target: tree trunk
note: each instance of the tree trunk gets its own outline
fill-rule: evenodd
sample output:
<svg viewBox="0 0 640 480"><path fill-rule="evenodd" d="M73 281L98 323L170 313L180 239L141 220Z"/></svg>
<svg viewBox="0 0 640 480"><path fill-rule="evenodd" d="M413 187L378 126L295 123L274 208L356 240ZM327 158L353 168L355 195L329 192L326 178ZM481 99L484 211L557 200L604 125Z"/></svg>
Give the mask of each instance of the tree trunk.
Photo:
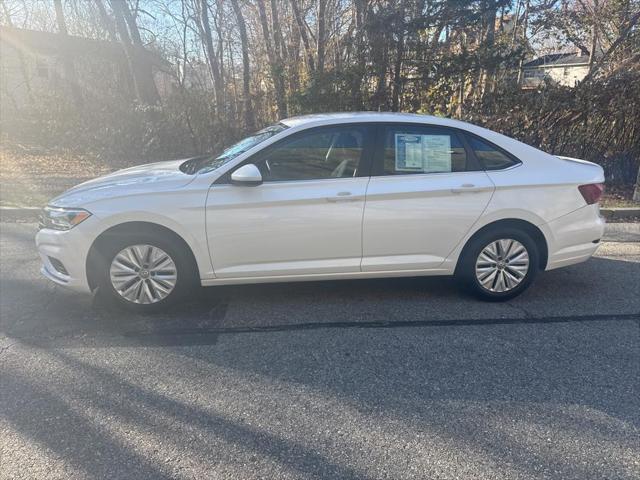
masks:
<svg viewBox="0 0 640 480"><path fill-rule="evenodd" d="M307 31L307 25L305 21L302 17L301 13L297 4L297 0L290 0L290 2L302 41L305 49L307 65L309 72L311 73L315 71L315 66L314 57Z"/></svg>
<svg viewBox="0 0 640 480"><path fill-rule="evenodd" d="M275 55L270 33L265 9L264 0L257 0L260 21L266 48L273 84L274 84L276 103L279 118L287 118L287 112L286 97L283 73Z"/></svg>
<svg viewBox="0 0 640 480"><path fill-rule="evenodd" d="M634 201L640 203L640 168L639 166L637 177L634 193L633 198Z"/></svg>
<svg viewBox="0 0 640 480"><path fill-rule="evenodd" d="M223 90L223 94L226 99L225 78L224 49L224 41L222 27L221 27L224 21L224 14L223 1L219 1L217 4L216 12L218 16L216 26L217 33L218 39L218 45L217 52L219 60L220 75L220 79Z"/></svg>
<svg viewBox="0 0 640 480"><path fill-rule="evenodd" d="M199 24L201 33L212 78L216 105L216 110L219 114L223 112L225 107L224 102L224 88L222 84L221 71L217 55L213 46L213 42L208 13L208 0L199 0L198 4L200 20Z"/></svg>
<svg viewBox="0 0 640 480"><path fill-rule="evenodd" d="M283 38L279 18L277 0L270 0L272 22L275 52L276 55L282 64L282 60L286 54L286 47Z"/></svg>
<svg viewBox="0 0 640 480"><path fill-rule="evenodd" d="M99 13L101 23L107 32L109 37L109 40L114 42L117 41L115 26L114 25L106 10L102 0L94 0Z"/></svg>
<svg viewBox="0 0 640 480"><path fill-rule="evenodd" d="M78 107L82 104L82 97L80 85L78 81L77 74L71 53L68 48L69 46L67 42L68 38L68 32L61 0L54 0L57 27L62 40L61 45L60 57L62 61L66 85L65 86Z"/></svg>
<svg viewBox="0 0 640 480"><path fill-rule="evenodd" d="M527 39L528 19L529 15L529 0L525 0L523 18L523 23L522 27L523 33L522 38L523 36L523 43L527 44L526 43ZM517 83L520 87L522 83L523 67L526 52L523 48L523 52L519 60L518 67L518 71Z"/></svg>
<svg viewBox="0 0 640 480"><path fill-rule="evenodd" d="M484 18L485 29L484 42L484 57L485 67L482 71L483 78L482 89L482 96L483 98L491 91L494 80L496 67L494 64L493 53L495 38L495 22L497 11L497 7L496 0L486 0Z"/></svg>
<svg viewBox="0 0 640 480"><path fill-rule="evenodd" d="M317 42L317 71L321 76L324 71L325 58L326 26L326 12L327 0L318 0L317 25L317 36L316 34Z"/></svg>
<svg viewBox="0 0 640 480"><path fill-rule="evenodd" d="M598 0L593 0L593 4L591 5L592 11L591 41L590 42L588 66L590 72L595 61L595 57L597 45L597 24L596 26L599 3Z"/></svg>
<svg viewBox="0 0 640 480"><path fill-rule="evenodd" d="M152 66L146 55L135 21L132 16L127 3L119 0L111 0L112 9L114 13L116 26L120 38L123 45L137 97L140 102L147 104L157 104L160 100L153 76ZM125 18L130 17L129 23ZM132 23L135 28L131 28Z"/></svg>
<svg viewBox="0 0 640 480"><path fill-rule="evenodd" d="M249 131L255 131L255 116L252 104L250 89L250 70L249 47L249 43L247 35L246 26L242 11L237 0L231 0L232 7L236 18L240 35L242 50L243 78L244 127Z"/></svg>
<svg viewBox="0 0 640 480"><path fill-rule="evenodd" d="M357 110L363 109L364 104L362 90L362 85L366 71L366 63L367 59L364 51L365 39L365 21L367 10L367 0L354 0L355 4L355 34L354 32L355 54L357 60L351 84L351 89L353 108Z"/></svg>
<svg viewBox="0 0 640 480"><path fill-rule="evenodd" d="M399 99L401 87L401 71L404 53L405 35L405 4L404 0L401 0L396 31L397 31L398 38L396 48L396 56L394 64L393 89L392 92L392 111L397 112L399 108Z"/></svg>

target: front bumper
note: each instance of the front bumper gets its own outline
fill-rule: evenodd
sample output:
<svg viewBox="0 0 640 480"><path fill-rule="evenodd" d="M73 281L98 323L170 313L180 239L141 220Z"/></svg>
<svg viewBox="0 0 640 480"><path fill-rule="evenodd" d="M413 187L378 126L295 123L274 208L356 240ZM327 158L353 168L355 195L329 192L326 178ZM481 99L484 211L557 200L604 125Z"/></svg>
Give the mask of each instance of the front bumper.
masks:
<svg viewBox="0 0 640 480"><path fill-rule="evenodd" d="M49 229L42 229L36 235L35 242L42 261L41 273L52 282L78 292L91 293L87 278L86 267L87 255L93 239L88 233L85 223L90 223L90 219L68 231L60 231ZM64 267L62 270L55 260L61 263Z"/></svg>

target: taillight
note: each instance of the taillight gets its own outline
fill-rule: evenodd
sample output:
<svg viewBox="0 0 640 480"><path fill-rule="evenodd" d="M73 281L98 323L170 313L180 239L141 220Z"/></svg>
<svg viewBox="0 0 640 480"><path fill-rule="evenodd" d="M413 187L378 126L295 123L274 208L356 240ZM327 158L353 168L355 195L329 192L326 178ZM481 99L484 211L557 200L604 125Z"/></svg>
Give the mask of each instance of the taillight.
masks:
<svg viewBox="0 0 640 480"><path fill-rule="evenodd" d="M604 190L604 183L596 183L592 184L580 185L578 188L585 201L589 205L596 203L600 200Z"/></svg>

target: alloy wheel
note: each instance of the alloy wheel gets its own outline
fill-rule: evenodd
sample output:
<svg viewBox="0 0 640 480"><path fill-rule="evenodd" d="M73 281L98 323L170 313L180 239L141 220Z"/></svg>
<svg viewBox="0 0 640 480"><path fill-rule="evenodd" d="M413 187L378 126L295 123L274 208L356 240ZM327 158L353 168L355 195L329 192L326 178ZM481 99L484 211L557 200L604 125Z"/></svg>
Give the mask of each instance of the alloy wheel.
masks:
<svg viewBox="0 0 640 480"><path fill-rule="evenodd" d="M138 304L151 304L156 303L164 299L174 290L177 280L177 270L174 260L163 250L155 246L143 244L127 247L116 254L111 263L110 270L110 281L116 292L127 301Z"/></svg>
<svg viewBox="0 0 640 480"><path fill-rule="evenodd" d="M509 291L520 285L525 278L530 266L529 253L523 244L513 239L499 239L491 242L482 249L476 261L475 272L478 283L485 289L491 292L500 293Z"/></svg>

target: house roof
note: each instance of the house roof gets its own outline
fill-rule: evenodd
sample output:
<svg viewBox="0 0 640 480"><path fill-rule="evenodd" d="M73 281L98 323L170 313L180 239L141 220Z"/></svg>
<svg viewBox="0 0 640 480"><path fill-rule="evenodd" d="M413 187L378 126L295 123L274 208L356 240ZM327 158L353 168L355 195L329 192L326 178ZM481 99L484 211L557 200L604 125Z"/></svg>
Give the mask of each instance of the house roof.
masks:
<svg viewBox="0 0 640 480"><path fill-rule="evenodd" d="M63 52L74 56L87 55L97 56L116 61L122 60L125 54L122 44L115 42L68 35L64 36L59 33L31 30L4 26L0 26L0 41L27 52L45 55L57 55ZM153 51L135 46L137 55L143 55L155 66L161 69L167 69L171 64Z"/></svg>
<svg viewBox="0 0 640 480"><path fill-rule="evenodd" d="M522 68L547 67L588 64L589 60L589 57L585 55L579 55L574 52L569 53L555 53L544 55L524 64Z"/></svg>

